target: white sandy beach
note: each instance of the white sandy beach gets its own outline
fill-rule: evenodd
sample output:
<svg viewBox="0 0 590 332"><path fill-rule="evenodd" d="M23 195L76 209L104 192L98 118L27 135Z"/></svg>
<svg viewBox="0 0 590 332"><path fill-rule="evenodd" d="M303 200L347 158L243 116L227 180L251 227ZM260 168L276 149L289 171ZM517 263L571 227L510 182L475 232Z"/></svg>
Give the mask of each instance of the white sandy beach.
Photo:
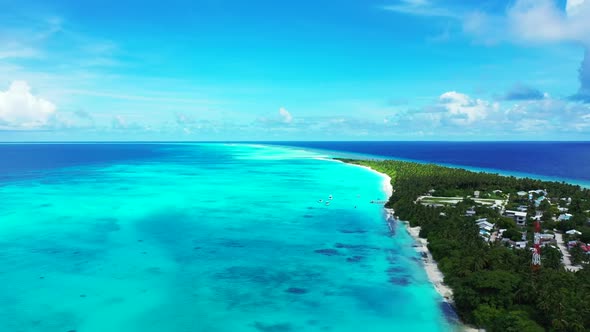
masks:
<svg viewBox="0 0 590 332"><path fill-rule="evenodd" d="M383 173L378 172L373 169L366 166L358 165L354 165L360 167L361 167L365 169L374 173L378 174L383 177L382 188L382 189L387 196L385 199L388 200L393 194L393 187L391 183L391 178L387 175Z"/></svg>
<svg viewBox="0 0 590 332"><path fill-rule="evenodd" d="M416 243L416 249L422 256L425 270L430 281L434 286L437 292L449 303L453 303L453 293L451 288L444 283L444 277L437 264L433 258L427 247L428 241L425 239L419 237L420 227L410 227L409 222L403 221L409 234L412 236ZM384 178L382 186L383 186L383 190L387 195L387 200L393 193L393 187L391 183L391 178L387 175L376 171L366 166L356 165L358 166L379 174ZM395 218L393 209L386 209L388 218Z"/></svg>
<svg viewBox="0 0 590 332"><path fill-rule="evenodd" d="M419 235L421 228L419 227L411 227L408 221L402 221L406 227L406 229L416 243L415 248L417 252L419 252L422 257L422 261L429 280L434 286L436 291L442 296L445 301L451 304L454 304L452 289L444 283L444 276L440 270L436 261L435 261L427 247L428 241L420 237ZM355 165L379 174L384 177L383 184L383 190L387 195L387 200L393 193L393 187L391 183L391 178L387 175L376 171L366 166ZM484 331L486 330L479 330L470 326L463 325L459 328L466 332L471 332ZM395 217L395 213L393 209L386 208L387 218L401 221Z"/></svg>
<svg viewBox="0 0 590 332"><path fill-rule="evenodd" d="M427 240L419 237L420 227L410 227L409 222L403 221L409 234L410 234L416 243L415 248L416 250L422 257L423 264L429 280L434 286L437 292L444 298L446 302L453 303L453 293L451 288L444 283L444 277L441 271L440 271L436 262L433 258L427 247ZM395 218L393 209L386 209L388 218Z"/></svg>
<svg viewBox="0 0 590 332"><path fill-rule="evenodd" d="M416 250L421 254L425 270L430 281L434 286L437 292L449 303L453 303L453 293L451 288L444 283L444 277L437 264L427 247L428 241L425 239L419 237L420 227L411 227L407 221L403 221L409 234L412 236L416 243ZM382 183L383 189L387 196L387 200L393 193L393 187L391 183L391 178L386 174L378 172L371 168L359 165L354 165L356 166L364 168L372 172L380 174L384 178ZM386 209L388 218L395 218L393 209Z"/></svg>

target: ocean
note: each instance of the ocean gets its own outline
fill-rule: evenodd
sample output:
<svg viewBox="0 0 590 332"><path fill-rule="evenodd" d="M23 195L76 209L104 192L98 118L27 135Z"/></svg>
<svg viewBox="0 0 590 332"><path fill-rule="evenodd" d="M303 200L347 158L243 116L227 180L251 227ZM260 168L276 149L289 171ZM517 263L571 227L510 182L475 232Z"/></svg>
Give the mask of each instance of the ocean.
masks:
<svg viewBox="0 0 590 332"><path fill-rule="evenodd" d="M381 175L362 168L328 160L325 153L294 148L248 144L138 143L102 144L79 143L75 144L0 144L0 331L68 332L140 331L277 332L302 331L451 331L456 328L455 319L429 281L404 226L398 224L392 234L385 221L383 207L370 201L387 199Z"/></svg>
<svg viewBox="0 0 590 332"><path fill-rule="evenodd" d="M357 157L392 159L434 163L444 165L461 167L477 171L484 171L523 177L529 177L555 181L564 181L585 186L590 186L590 142L366 142L358 141L356 142L276 142L272 143L287 146L294 146L310 149L332 151L332 154Z"/></svg>

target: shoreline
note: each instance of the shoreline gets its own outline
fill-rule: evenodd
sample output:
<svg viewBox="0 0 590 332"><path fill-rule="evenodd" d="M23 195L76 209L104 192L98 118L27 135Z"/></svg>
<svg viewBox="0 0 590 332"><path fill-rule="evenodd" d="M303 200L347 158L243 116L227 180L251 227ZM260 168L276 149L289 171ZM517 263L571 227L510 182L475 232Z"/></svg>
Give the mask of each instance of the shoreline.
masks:
<svg viewBox="0 0 590 332"><path fill-rule="evenodd" d="M403 222L408 233L413 239L415 243L414 248L421 256L424 268L426 272L428 279L433 285L435 289L441 296L444 302L454 305L453 292L451 288L444 283L444 275L440 270L437 263L432 256L427 246L428 242L426 239L420 237L419 235L421 228L419 227L411 227L409 222L400 220L395 217L395 210L388 208L383 208L386 212L386 220L388 221L393 220L399 222ZM393 187L391 183L391 178L386 174L377 171L368 167L360 165L354 165L381 175L383 178L382 189L387 195L387 200L393 195Z"/></svg>
<svg viewBox="0 0 590 332"><path fill-rule="evenodd" d="M403 222L408 233L413 239L415 243L414 248L421 256L423 265L429 280L433 285L435 289L441 296L444 302L454 305L453 292L451 288L444 283L444 275L440 270L437 263L432 256L427 246L429 242L425 239L420 237L419 235L421 228L419 227L411 227L409 222L396 219L394 220ZM395 212L391 209L386 209L393 216Z"/></svg>
<svg viewBox="0 0 590 332"><path fill-rule="evenodd" d="M391 230L391 221L396 222L403 222L406 230L414 241L414 248L421 256L422 265L429 281L433 286L438 294L442 297L442 301L454 308L453 290L449 286L444 283L444 275L440 270L437 263L432 256L427 246L429 241L419 236L421 228L419 226L415 227L411 227L408 221L402 221L395 217L395 210L383 207L386 214L385 218ZM383 192L387 195L387 201L393 194L393 186L391 183L391 178L386 174L377 171L369 167L361 165L356 165L352 165L363 168L374 173L376 173L383 177L382 188ZM463 321L459 320L457 326L461 331L468 332L476 332L481 330L465 324Z"/></svg>

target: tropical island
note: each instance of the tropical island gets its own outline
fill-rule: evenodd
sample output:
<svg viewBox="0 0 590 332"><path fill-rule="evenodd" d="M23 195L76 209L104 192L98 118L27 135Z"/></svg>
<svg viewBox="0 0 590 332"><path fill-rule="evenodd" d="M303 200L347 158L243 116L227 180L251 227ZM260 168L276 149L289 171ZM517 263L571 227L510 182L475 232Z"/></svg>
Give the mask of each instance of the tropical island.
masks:
<svg viewBox="0 0 590 332"><path fill-rule="evenodd" d="M414 162L337 159L344 162L367 167L389 176L394 190L385 207L394 210L396 220L404 220L427 244L428 252L436 262L444 277L444 283L453 290L450 301L464 322L491 331L590 331L590 190L571 184L507 176Z"/></svg>

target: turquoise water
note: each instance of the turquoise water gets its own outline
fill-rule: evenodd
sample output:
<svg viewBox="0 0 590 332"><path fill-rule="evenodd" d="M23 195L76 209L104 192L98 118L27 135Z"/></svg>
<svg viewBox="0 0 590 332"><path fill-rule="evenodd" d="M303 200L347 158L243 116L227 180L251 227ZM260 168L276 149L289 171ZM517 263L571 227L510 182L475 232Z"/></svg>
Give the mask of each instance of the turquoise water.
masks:
<svg viewBox="0 0 590 332"><path fill-rule="evenodd" d="M381 205L370 204L370 200L386 199L380 175L361 168L321 159L321 154L294 149L248 145L196 144L162 145L152 147L162 153L160 157L85 164L40 170L29 176L13 178L0 183L0 331L102 332L107 331L251 331L274 332L297 331L445 331L453 329L445 315L441 299L427 279L410 237L399 224L393 237L388 231ZM332 194L331 205L324 205Z"/></svg>

